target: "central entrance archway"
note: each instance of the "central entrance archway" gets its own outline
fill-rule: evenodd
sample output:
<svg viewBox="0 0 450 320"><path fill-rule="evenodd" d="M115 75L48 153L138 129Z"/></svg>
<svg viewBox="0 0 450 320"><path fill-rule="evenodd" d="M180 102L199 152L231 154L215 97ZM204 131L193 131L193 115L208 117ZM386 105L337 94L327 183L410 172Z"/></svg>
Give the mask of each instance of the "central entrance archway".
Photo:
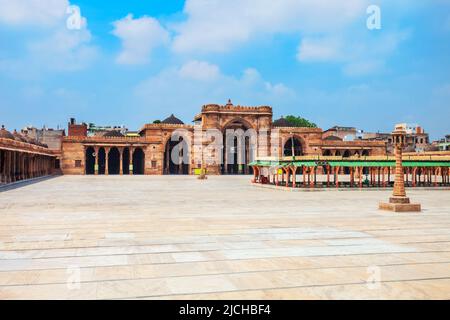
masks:
<svg viewBox="0 0 450 320"><path fill-rule="evenodd" d="M249 167L248 164L253 161L255 155L256 145L256 133L248 123L240 118L232 121L223 128L223 149L222 156L221 173L234 175L241 174L253 174L253 168Z"/></svg>

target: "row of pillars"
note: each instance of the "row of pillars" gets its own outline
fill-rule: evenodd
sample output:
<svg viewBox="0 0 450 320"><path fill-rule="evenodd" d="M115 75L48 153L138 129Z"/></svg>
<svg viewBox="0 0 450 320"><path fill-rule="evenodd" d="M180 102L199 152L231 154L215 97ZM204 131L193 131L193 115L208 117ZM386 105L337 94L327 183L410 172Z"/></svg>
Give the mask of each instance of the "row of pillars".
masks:
<svg viewBox="0 0 450 320"><path fill-rule="evenodd" d="M241 150L237 146L233 147L231 152L224 152L223 174L249 174L250 172L249 166L245 163L251 162L251 158L250 153L251 153L249 145L246 144L244 154L241 153L237 150ZM224 149L228 151L227 147Z"/></svg>
<svg viewBox="0 0 450 320"><path fill-rule="evenodd" d="M103 148L105 152L105 175L109 175L109 154L111 150L113 147L93 147L95 154L95 164L94 168L95 172L95 176L99 174L99 152L100 148ZM129 167L129 174L133 176L133 154L136 148L131 147L127 147L128 151ZM115 147L116 149L117 148L120 154L120 165L119 174L122 175L124 174L123 159L123 158L125 147Z"/></svg>
<svg viewBox="0 0 450 320"><path fill-rule="evenodd" d="M262 167L255 166L253 182L267 184L272 184L277 186L296 187L313 187L318 186L317 175L322 173L322 168L314 166L305 166L299 167L291 166L282 168L282 174L275 173L265 176L261 174ZM364 167L349 167L350 187L358 187L362 188L364 185L376 187L386 187L391 186L391 177L395 175L395 167L369 167L365 174ZM445 167L427 167L423 168L417 167L411 168L404 168L405 178L406 185L411 185L412 187L421 186L438 186L439 184L446 185L450 184L449 173L449 168ZM326 187L338 187L344 184L339 181L339 175L343 173L343 167L335 166L337 167L326 166ZM302 181L297 181L297 168L301 168ZM363 178L367 174L367 179ZM411 176L411 181L408 180Z"/></svg>
<svg viewBox="0 0 450 320"><path fill-rule="evenodd" d="M35 178L52 174L54 166L54 158L49 156L27 153L19 151L5 150L0 150L0 181L2 184L6 184L18 181Z"/></svg>

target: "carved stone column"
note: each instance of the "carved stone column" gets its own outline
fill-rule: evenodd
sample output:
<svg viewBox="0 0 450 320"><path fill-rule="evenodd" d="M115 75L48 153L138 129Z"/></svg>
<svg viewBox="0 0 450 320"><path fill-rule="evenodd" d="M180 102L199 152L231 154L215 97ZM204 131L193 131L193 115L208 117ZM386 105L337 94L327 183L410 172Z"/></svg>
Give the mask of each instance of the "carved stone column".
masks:
<svg viewBox="0 0 450 320"><path fill-rule="evenodd" d="M13 151L12 154L12 160L11 165L12 163L11 172L11 178L12 182L15 182L17 179L16 173L16 169L17 165L16 164L17 156L17 152Z"/></svg>
<svg viewBox="0 0 450 320"><path fill-rule="evenodd" d="M99 174L99 147L95 147L94 149L95 155L95 161L94 170L94 174L97 175Z"/></svg>
<svg viewBox="0 0 450 320"><path fill-rule="evenodd" d="M123 154L124 148L119 148L120 156L120 165L119 174L122 175L123 175Z"/></svg>
<svg viewBox="0 0 450 320"><path fill-rule="evenodd" d="M133 169L134 171L133 164L133 155L134 151L133 149L135 148L129 147L129 175L133 175Z"/></svg>
<svg viewBox="0 0 450 320"><path fill-rule="evenodd" d="M387 210L397 212L421 212L421 204L411 204L409 199L406 195L405 187L404 182L404 172L402 162L402 151L405 144L406 131L401 126L397 126L395 130L392 134L393 139L395 147L395 158L396 162L395 171L395 180L394 185L393 196L389 199L389 203L380 203L379 209L383 210Z"/></svg>
<svg viewBox="0 0 450 320"><path fill-rule="evenodd" d="M109 175L109 155L110 149L111 148L107 147L105 149L105 175Z"/></svg>
<svg viewBox="0 0 450 320"><path fill-rule="evenodd" d="M3 156L4 158L4 152L0 151L0 184L4 183L4 175L3 171L4 163L5 162Z"/></svg>

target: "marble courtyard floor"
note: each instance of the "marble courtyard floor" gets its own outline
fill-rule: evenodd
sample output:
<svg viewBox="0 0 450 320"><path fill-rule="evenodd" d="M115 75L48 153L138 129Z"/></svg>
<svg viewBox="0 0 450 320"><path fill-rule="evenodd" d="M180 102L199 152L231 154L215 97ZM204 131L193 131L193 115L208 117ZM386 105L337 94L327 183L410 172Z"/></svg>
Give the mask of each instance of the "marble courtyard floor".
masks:
<svg viewBox="0 0 450 320"><path fill-rule="evenodd" d="M198 181L195 177L119 176L61 176L0 193L0 299L275 299L450 299L450 190L408 190L409 196L423 205L424 211L420 214L392 213L377 211L379 201L388 199L391 191L339 191L335 190L295 192L258 188L251 185L248 177L211 177L206 181Z"/></svg>

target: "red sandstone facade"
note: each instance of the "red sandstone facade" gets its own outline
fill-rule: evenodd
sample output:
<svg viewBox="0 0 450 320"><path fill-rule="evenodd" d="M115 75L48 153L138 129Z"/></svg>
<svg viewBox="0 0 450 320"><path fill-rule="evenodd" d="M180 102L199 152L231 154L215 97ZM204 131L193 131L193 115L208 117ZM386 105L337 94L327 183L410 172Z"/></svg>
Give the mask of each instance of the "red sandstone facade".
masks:
<svg viewBox="0 0 450 320"><path fill-rule="evenodd" d="M247 164L257 157L273 157L309 155L327 155L348 157L356 155L386 155L386 143L379 141L347 141L328 139L329 135L319 128L313 128L274 126L272 108L268 106L251 107L243 106L234 106L230 101L225 105L209 104L202 107L201 113L194 117L194 125L187 125L172 116L161 123L144 125L139 132L140 137L127 137L114 134L102 136L88 136L86 124L76 124L74 120L69 123L68 136L62 137L61 166L63 174L148 174L192 174L201 168L206 169L209 174L250 174L252 170ZM231 130L250 132L255 135L244 136L242 157L244 161L238 163L235 150L238 144L237 139L226 140L226 132ZM182 154L185 163L173 163L170 156L174 148L181 141L184 146ZM180 137L172 141L175 132ZM216 144L222 138L221 145Z"/></svg>

